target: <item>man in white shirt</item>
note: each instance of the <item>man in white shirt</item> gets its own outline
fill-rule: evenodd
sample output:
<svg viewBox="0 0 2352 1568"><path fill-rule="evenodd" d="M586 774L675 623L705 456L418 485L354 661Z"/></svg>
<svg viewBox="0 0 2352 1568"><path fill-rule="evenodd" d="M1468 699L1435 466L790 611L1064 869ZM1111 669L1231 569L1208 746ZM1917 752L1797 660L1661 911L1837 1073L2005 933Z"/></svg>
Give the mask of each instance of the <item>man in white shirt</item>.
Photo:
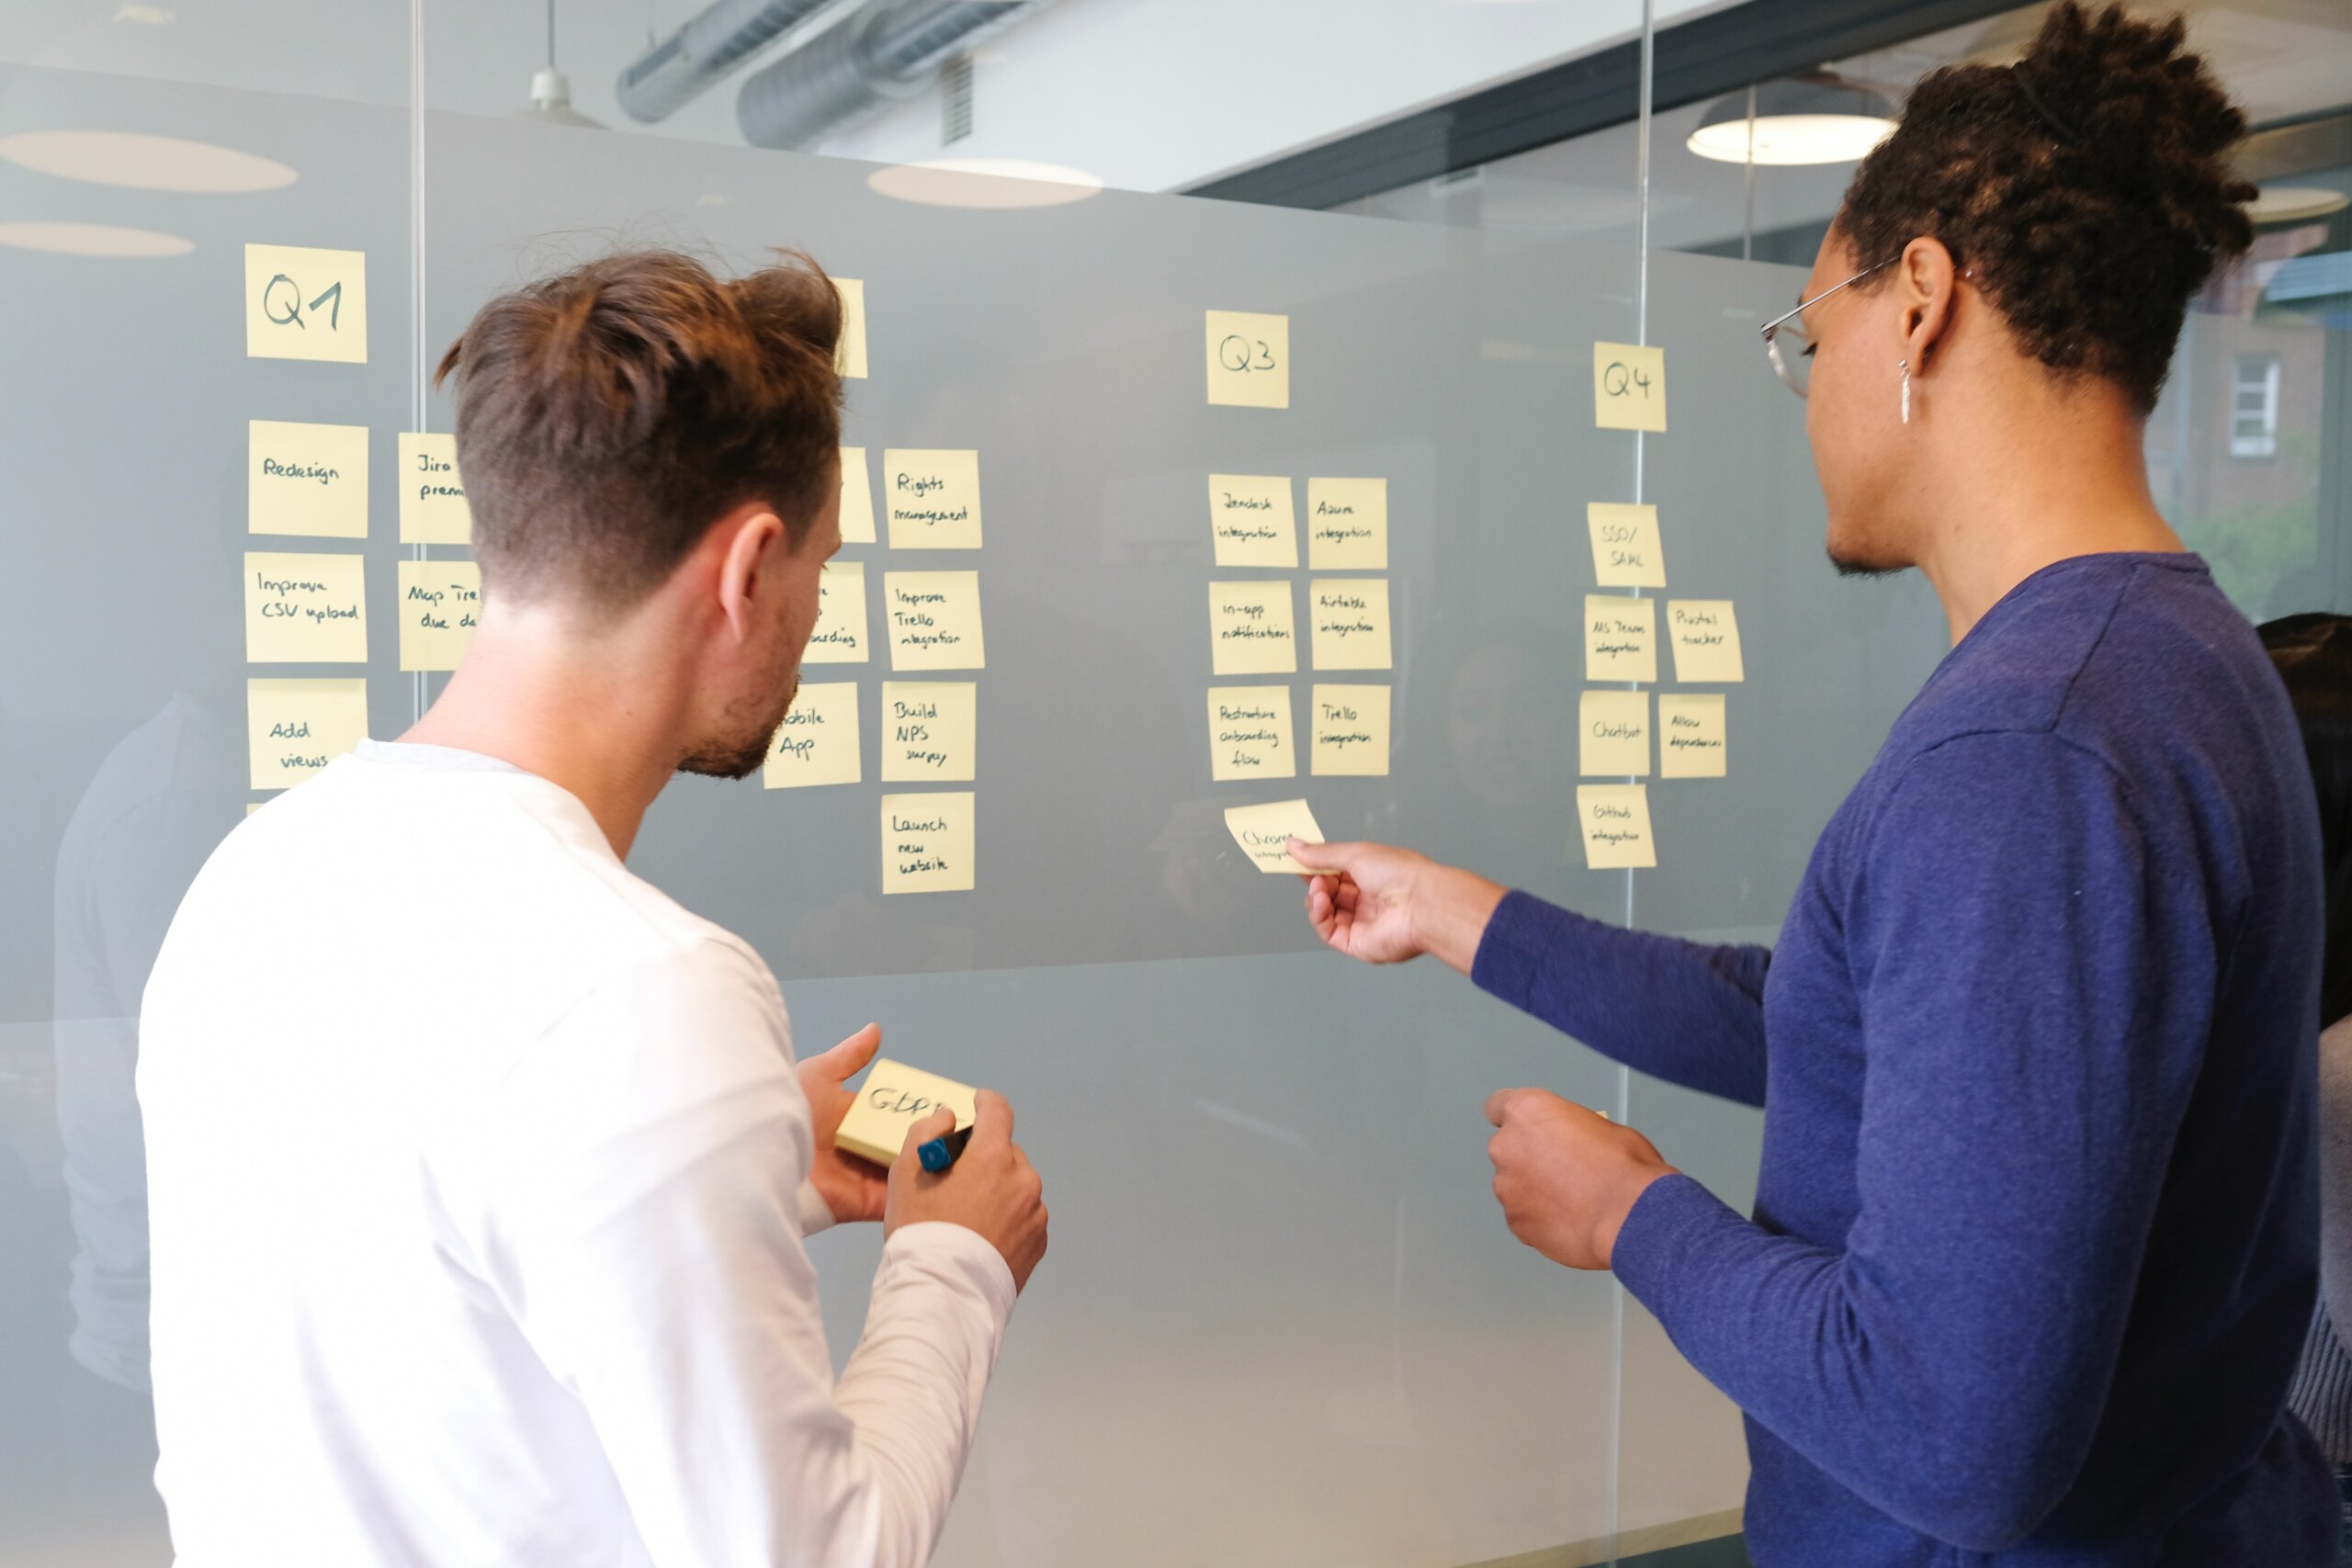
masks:
<svg viewBox="0 0 2352 1568"><path fill-rule="evenodd" d="M984 1092L968 1149L943 1177L902 1156L887 1176L833 1147L833 1133L880 1035L873 1026L796 1069L776 982L746 943L673 903L622 864L646 808L676 770L740 777L759 766L795 690L824 561L838 546L838 295L805 259L723 283L681 255L617 255L491 302L442 365L458 375L458 440L486 590L479 630L441 699L398 744L368 743L242 824L198 874L165 939L145 996L138 1085L148 1145L160 1486L182 1564L920 1564L939 1536L1014 1298L1046 1247L1046 1216L1003 1101ZM835 1381L804 1235L834 1221L881 1219L888 1233L862 1343ZM918 1126L907 1147L952 1125L944 1112Z"/></svg>

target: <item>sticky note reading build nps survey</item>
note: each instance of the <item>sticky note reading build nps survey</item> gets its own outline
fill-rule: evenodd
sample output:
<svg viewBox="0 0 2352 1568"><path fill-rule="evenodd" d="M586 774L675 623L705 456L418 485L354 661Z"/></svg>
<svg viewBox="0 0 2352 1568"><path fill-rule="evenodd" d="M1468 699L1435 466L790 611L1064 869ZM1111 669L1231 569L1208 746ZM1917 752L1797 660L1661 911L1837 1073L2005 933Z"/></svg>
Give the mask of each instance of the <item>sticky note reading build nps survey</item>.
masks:
<svg viewBox="0 0 2352 1568"><path fill-rule="evenodd" d="M885 895L947 891L968 891L974 888L975 796L970 791L887 795L881 798L882 853L882 891Z"/></svg>
<svg viewBox="0 0 2352 1568"><path fill-rule="evenodd" d="M1227 828L1243 852L1262 873L1302 874L1308 871L1287 853L1286 840L1295 836L1306 842L1320 843L1325 840L1304 798L1253 806L1228 807L1224 814Z"/></svg>
<svg viewBox="0 0 2352 1568"><path fill-rule="evenodd" d="M978 670L984 666L984 643L977 570L885 573L885 611L895 671Z"/></svg>
<svg viewBox="0 0 2352 1568"><path fill-rule="evenodd" d="M842 543L870 543L876 541L874 493L865 448L846 446L840 448L842 484L839 528Z"/></svg>
<svg viewBox="0 0 2352 1568"><path fill-rule="evenodd" d="M1594 376L1598 428L1662 432L1668 428L1663 350L1657 347L1596 342L1594 348Z"/></svg>
<svg viewBox="0 0 2352 1568"><path fill-rule="evenodd" d="M884 455L884 500L888 516L889 547L896 549L978 549L981 547L981 507L977 450L887 449Z"/></svg>
<svg viewBox="0 0 2352 1568"><path fill-rule="evenodd" d="M480 565L470 560L425 561L398 561L398 613L400 668L405 671L444 671L456 669L479 620L481 604Z"/></svg>
<svg viewBox="0 0 2352 1568"><path fill-rule="evenodd" d="M819 614L817 623L803 656L803 664L864 662L869 659L865 563L835 559L827 562L820 570Z"/></svg>
<svg viewBox="0 0 2352 1568"><path fill-rule="evenodd" d="M1386 570L1388 564L1387 482L1384 478L1309 478L1307 489L1307 521L1310 570Z"/></svg>
<svg viewBox="0 0 2352 1568"><path fill-rule="evenodd" d="M366 426L249 420L248 532L363 539L368 530L368 431Z"/></svg>
<svg viewBox="0 0 2352 1568"><path fill-rule="evenodd" d="M1657 682L1655 601L1649 598L1588 595L1585 599L1586 677L1589 682Z"/></svg>
<svg viewBox="0 0 2352 1568"><path fill-rule="evenodd" d="M1727 735L1724 694L1718 693L1659 693L1657 702L1659 739L1659 777L1670 779L1727 776Z"/></svg>
<svg viewBox="0 0 2352 1568"><path fill-rule="evenodd" d="M774 740L763 768L763 785L772 789L861 783L862 773L858 686L854 682L801 684Z"/></svg>
<svg viewBox="0 0 2352 1568"><path fill-rule="evenodd" d="M336 757L352 750L368 732L367 694L363 677L324 679L252 679L247 682L250 782L254 789L278 789L297 784L314 775Z"/></svg>
<svg viewBox="0 0 2352 1568"><path fill-rule="evenodd" d="M1662 544L1655 505L1594 502L1588 505L1588 520L1598 584L1604 587L1662 587L1666 585Z"/></svg>
<svg viewBox="0 0 2352 1568"><path fill-rule="evenodd" d="M248 356L365 364L368 358L366 270L363 252L249 243L244 246L244 311Z"/></svg>
<svg viewBox="0 0 2352 1568"><path fill-rule="evenodd" d="M1744 682L1744 668L1733 602L1726 600L1668 600L1666 612L1672 643L1678 681L1689 682Z"/></svg>
<svg viewBox="0 0 2352 1568"><path fill-rule="evenodd" d="M1243 567L1295 569L1298 563L1292 488L1289 477L1211 474L1208 482L1215 564L1222 568Z"/></svg>
<svg viewBox="0 0 2352 1568"><path fill-rule="evenodd" d="M885 682L881 691L881 779L885 782L969 782L976 778L977 684L970 682Z"/></svg>
<svg viewBox="0 0 2352 1568"><path fill-rule="evenodd" d="M864 378L868 376L865 302L862 280L835 277L833 281L842 302L842 330L837 349L836 368L841 377L851 378Z"/></svg>
<svg viewBox="0 0 2352 1568"><path fill-rule="evenodd" d="M1289 406L1288 319L1286 315L1213 310L1205 312L1207 399L1208 404L1283 409Z"/></svg>
<svg viewBox="0 0 2352 1568"><path fill-rule="evenodd" d="M1311 689L1311 772L1318 776L1385 776L1389 773L1391 691L1386 685L1316 684Z"/></svg>
<svg viewBox="0 0 2352 1568"><path fill-rule="evenodd" d="M836 1132L836 1144L852 1153L886 1167L897 1160L910 1130L943 1108L955 1111L956 1128L969 1128L976 1118L975 1090L970 1087L883 1058L876 1058Z"/></svg>
<svg viewBox="0 0 2352 1568"><path fill-rule="evenodd" d="M1588 689L1582 693L1579 707L1579 773L1588 775L1647 776L1651 771L1649 735L1649 693Z"/></svg>
<svg viewBox="0 0 2352 1568"><path fill-rule="evenodd" d="M1653 868L1657 863L1645 784L1580 784L1577 788L1577 805L1589 868L1597 870Z"/></svg>
<svg viewBox="0 0 2352 1568"><path fill-rule="evenodd" d="M245 637L248 661L259 663L364 663L368 660L362 556L356 554L305 554L249 552L244 555Z"/></svg>
<svg viewBox="0 0 2352 1568"><path fill-rule="evenodd" d="M1386 579L1317 579L1309 583L1313 662L1316 670L1389 670L1392 666L1388 586Z"/></svg>
<svg viewBox="0 0 2352 1568"><path fill-rule="evenodd" d="M1287 685L1261 686L1212 686L1207 694L1213 780L1295 777L1291 694Z"/></svg>
<svg viewBox="0 0 2352 1568"><path fill-rule="evenodd" d="M399 538L403 543L465 545L470 543L470 513L458 466L453 434L402 432L398 438Z"/></svg>
<svg viewBox="0 0 2352 1568"><path fill-rule="evenodd" d="M1217 675L1291 673L1297 670L1291 584L1286 581L1212 581L1209 585L1213 671Z"/></svg>

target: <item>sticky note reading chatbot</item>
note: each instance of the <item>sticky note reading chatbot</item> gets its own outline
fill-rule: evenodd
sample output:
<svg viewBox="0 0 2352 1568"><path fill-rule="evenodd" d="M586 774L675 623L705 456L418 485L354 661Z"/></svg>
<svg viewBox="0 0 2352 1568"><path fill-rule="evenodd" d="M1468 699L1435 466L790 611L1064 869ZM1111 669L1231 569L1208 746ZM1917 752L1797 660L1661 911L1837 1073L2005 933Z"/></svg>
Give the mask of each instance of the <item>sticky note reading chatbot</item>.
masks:
<svg viewBox="0 0 2352 1568"><path fill-rule="evenodd" d="M910 1129L944 1107L956 1112L957 1128L969 1128L976 1119L975 1089L888 1059L876 1059L835 1135L839 1147L886 1167L895 1161Z"/></svg>

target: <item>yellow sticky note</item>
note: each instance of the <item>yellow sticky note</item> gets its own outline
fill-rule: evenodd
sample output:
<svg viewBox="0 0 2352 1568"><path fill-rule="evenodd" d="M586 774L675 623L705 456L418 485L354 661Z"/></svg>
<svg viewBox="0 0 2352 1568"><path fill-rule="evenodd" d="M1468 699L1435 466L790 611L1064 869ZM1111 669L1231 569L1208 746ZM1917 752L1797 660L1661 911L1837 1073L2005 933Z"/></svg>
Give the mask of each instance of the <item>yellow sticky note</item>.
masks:
<svg viewBox="0 0 2352 1568"><path fill-rule="evenodd" d="M1215 310L1205 312L1207 400L1209 404L1283 409L1289 406L1288 316L1284 315Z"/></svg>
<svg viewBox="0 0 2352 1568"><path fill-rule="evenodd" d="M1295 638L1291 587L1287 581L1227 581L1209 583L1213 669L1216 675L1290 673L1296 671Z"/></svg>
<svg viewBox="0 0 2352 1568"><path fill-rule="evenodd" d="M1213 780L1296 776L1290 690L1286 685L1265 686L1212 686L1207 694Z"/></svg>
<svg viewBox="0 0 2352 1568"><path fill-rule="evenodd" d="M862 776L860 722L857 684L854 682L801 684L772 742L763 771L763 787L776 789L861 783Z"/></svg>
<svg viewBox="0 0 2352 1568"><path fill-rule="evenodd" d="M367 736L368 721L366 683L362 677L318 679L251 679L247 682L250 783L254 789L277 789L295 785L312 776Z"/></svg>
<svg viewBox="0 0 2352 1568"><path fill-rule="evenodd" d="M833 281L840 295L842 306L842 331L837 348L836 371L844 378L865 378L868 374L865 293L862 280L835 277Z"/></svg>
<svg viewBox="0 0 2352 1568"><path fill-rule="evenodd" d="M1668 600L1666 610L1678 681L1689 682L1744 682L1744 667L1733 602L1728 600Z"/></svg>
<svg viewBox="0 0 2352 1568"><path fill-rule="evenodd" d="M865 447L841 447L842 488L839 527L843 543L874 543L876 539L875 505L871 477L867 468Z"/></svg>
<svg viewBox="0 0 2352 1568"><path fill-rule="evenodd" d="M1588 682L1657 682L1655 601L1649 598L1588 595L1584 602L1586 675Z"/></svg>
<svg viewBox="0 0 2352 1568"><path fill-rule="evenodd" d="M359 251L247 243L244 248L244 310L248 356L364 364L368 360L365 254Z"/></svg>
<svg viewBox="0 0 2352 1568"><path fill-rule="evenodd" d="M364 539L368 531L368 432L366 426L253 420L249 421L248 532Z"/></svg>
<svg viewBox="0 0 2352 1568"><path fill-rule="evenodd" d="M1306 842L1322 843L1325 839L1304 798L1259 805L1229 807L1223 812L1227 829L1244 852L1262 873L1299 874L1308 870L1290 856L1286 849L1287 839L1295 836Z"/></svg>
<svg viewBox="0 0 2352 1568"><path fill-rule="evenodd" d="M885 574L885 607L894 670L905 671L983 669L984 643L977 570L921 572L888 572Z"/></svg>
<svg viewBox="0 0 2352 1568"><path fill-rule="evenodd" d="M1298 563L1292 487L1288 477L1211 474L1208 479L1215 564L1219 567L1295 569Z"/></svg>
<svg viewBox="0 0 2352 1568"><path fill-rule="evenodd" d="M976 777L977 684L969 682L884 682L881 693L881 779L885 782L970 782Z"/></svg>
<svg viewBox="0 0 2352 1568"><path fill-rule="evenodd" d="M356 554L247 552L244 557L246 659L254 663L364 663L368 660L363 558Z"/></svg>
<svg viewBox="0 0 2352 1568"><path fill-rule="evenodd" d="M399 537L404 543L469 545L471 538L470 513L458 465L454 434L404 432L398 436Z"/></svg>
<svg viewBox="0 0 2352 1568"><path fill-rule="evenodd" d="M833 559L820 569L819 612L817 622L802 658L803 664L865 662L869 659L865 563Z"/></svg>
<svg viewBox="0 0 2352 1568"><path fill-rule="evenodd" d="M1663 778L1704 778L1727 776L1727 733L1725 696L1722 694L1660 693L1657 703L1659 737L1659 775Z"/></svg>
<svg viewBox="0 0 2352 1568"><path fill-rule="evenodd" d="M419 561L403 559L398 563L398 609L400 668L405 671L444 671L456 669L479 621L481 608L481 581L479 564L466 560Z"/></svg>
<svg viewBox="0 0 2352 1568"><path fill-rule="evenodd" d="M1657 864L1645 785L1636 784L1578 785L1577 805L1589 868L1597 870L1652 868Z"/></svg>
<svg viewBox="0 0 2352 1568"><path fill-rule="evenodd" d="M1593 502L1588 504L1588 520L1598 584L1604 587L1663 587L1666 583L1662 543L1655 505Z"/></svg>
<svg viewBox="0 0 2352 1568"><path fill-rule="evenodd" d="M1650 773L1649 693L1587 690L1582 693L1579 707L1579 773L1588 775L1647 776Z"/></svg>
<svg viewBox="0 0 2352 1568"><path fill-rule="evenodd" d="M888 449L884 452L884 502L888 516L889 547L895 549L977 549L981 547L981 508L977 451L967 450Z"/></svg>
<svg viewBox="0 0 2352 1568"><path fill-rule="evenodd" d="M1313 774L1324 776L1385 776L1389 773L1391 691L1386 685L1317 684L1311 688L1312 725L1311 766Z"/></svg>
<svg viewBox="0 0 2352 1568"><path fill-rule="evenodd" d="M1309 478L1307 491L1307 523L1310 570L1386 570L1388 564L1387 528L1387 482L1385 478Z"/></svg>
<svg viewBox="0 0 2352 1568"><path fill-rule="evenodd" d="M1597 342L1594 346L1594 378L1596 400L1596 422L1598 428L1664 432L1668 427L1663 352L1659 347Z"/></svg>
<svg viewBox="0 0 2352 1568"><path fill-rule="evenodd" d="M882 893L888 894L971 890L974 886L975 796L971 791L885 795L881 801L882 843Z"/></svg>
<svg viewBox="0 0 2352 1568"><path fill-rule="evenodd" d="M969 1128L976 1120L976 1092L972 1088L885 1058L876 1058L834 1134L839 1147L885 1167L896 1161L911 1130L944 1108L955 1112L956 1128Z"/></svg>
<svg viewBox="0 0 2352 1568"><path fill-rule="evenodd" d="M1388 586L1386 579L1317 579L1309 584L1313 663L1317 670L1389 670L1392 666Z"/></svg>

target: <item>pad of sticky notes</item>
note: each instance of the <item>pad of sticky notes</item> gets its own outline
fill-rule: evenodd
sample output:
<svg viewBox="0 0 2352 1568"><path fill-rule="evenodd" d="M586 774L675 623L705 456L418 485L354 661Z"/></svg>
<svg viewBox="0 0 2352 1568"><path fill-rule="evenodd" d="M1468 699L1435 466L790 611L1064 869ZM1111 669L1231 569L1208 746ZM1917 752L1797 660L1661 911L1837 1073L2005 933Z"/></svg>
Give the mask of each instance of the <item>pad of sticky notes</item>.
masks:
<svg viewBox="0 0 2352 1568"><path fill-rule="evenodd" d="M885 1167L896 1161L910 1130L943 1108L955 1111L957 1128L969 1128L976 1119L976 1090L968 1086L883 1058L876 1060L834 1135L838 1147Z"/></svg>
<svg viewBox="0 0 2352 1568"><path fill-rule="evenodd" d="M1243 852L1262 873L1305 874L1309 871L1287 853L1287 840L1294 836L1306 842L1320 843L1325 839L1304 798L1253 806L1228 807L1224 814L1227 828Z"/></svg>

